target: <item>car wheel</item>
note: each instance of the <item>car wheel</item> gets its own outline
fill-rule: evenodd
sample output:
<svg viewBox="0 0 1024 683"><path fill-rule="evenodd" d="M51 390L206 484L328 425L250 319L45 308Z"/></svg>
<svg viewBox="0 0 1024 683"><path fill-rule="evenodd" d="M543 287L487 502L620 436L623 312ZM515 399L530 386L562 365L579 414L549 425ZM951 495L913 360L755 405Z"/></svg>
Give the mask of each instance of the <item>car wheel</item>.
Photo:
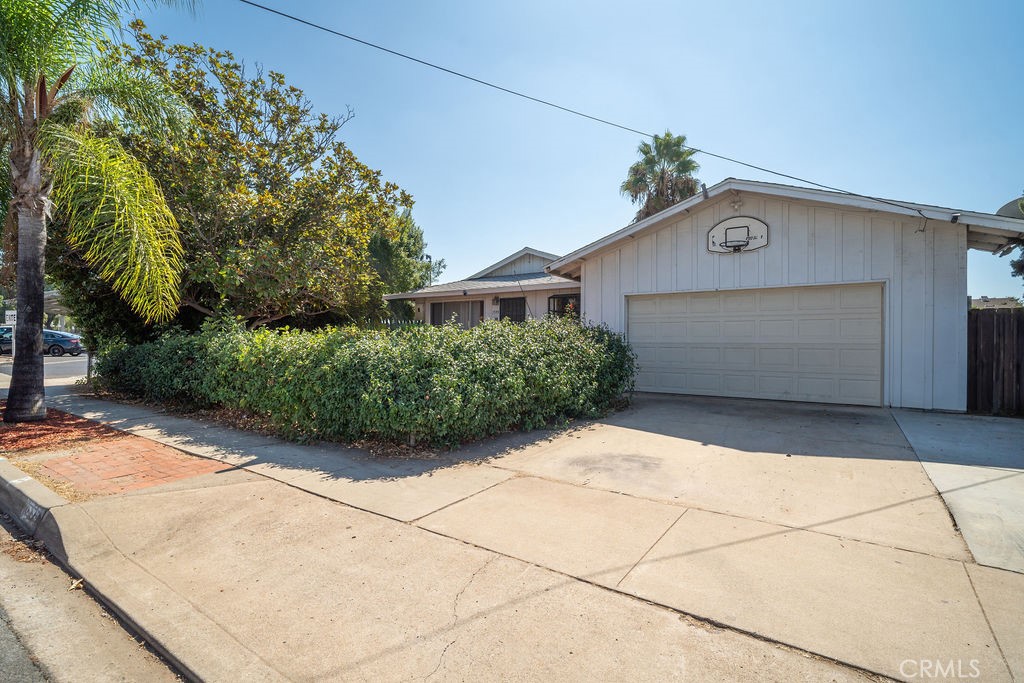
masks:
<svg viewBox="0 0 1024 683"><path fill-rule="evenodd" d="M64 348L57 344L53 344L48 350L50 356L57 357L64 355Z"/></svg>

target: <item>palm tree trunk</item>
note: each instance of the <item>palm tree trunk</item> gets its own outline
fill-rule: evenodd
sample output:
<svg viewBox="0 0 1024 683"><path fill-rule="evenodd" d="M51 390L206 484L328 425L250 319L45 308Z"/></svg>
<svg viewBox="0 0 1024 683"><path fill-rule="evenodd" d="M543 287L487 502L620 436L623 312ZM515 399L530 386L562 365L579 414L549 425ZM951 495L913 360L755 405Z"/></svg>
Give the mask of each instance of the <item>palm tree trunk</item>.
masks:
<svg viewBox="0 0 1024 683"><path fill-rule="evenodd" d="M19 208L18 221L17 319L15 345L16 352L4 418L5 422L19 422L45 419L44 390L44 363L42 333L43 322L44 252L46 237L45 219L41 209Z"/></svg>
<svg viewBox="0 0 1024 683"><path fill-rule="evenodd" d="M46 413L44 402L44 361L42 353L43 303L46 232L45 216L48 205L49 184L43 177L42 161L39 152L32 143L34 130L28 128L13 141L10 158L14 193L13 201L18 217L17 320L15 335L15 357L4 418L4 422L19 422L45 419Z"/></svg>

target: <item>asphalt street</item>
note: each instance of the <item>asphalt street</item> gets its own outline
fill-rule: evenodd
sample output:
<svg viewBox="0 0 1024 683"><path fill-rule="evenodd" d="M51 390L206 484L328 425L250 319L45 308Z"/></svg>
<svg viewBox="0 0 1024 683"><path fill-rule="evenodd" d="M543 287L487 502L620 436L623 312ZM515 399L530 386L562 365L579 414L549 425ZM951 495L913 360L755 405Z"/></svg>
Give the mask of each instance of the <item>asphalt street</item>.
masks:
<svg viewBox="0 0 1024 683"><path fill-rule="evenodd" d="M59 357L44 356L45 369L44 371L46 379L55 379L79 377L86 375L87 359L87 354L76 357L66 355ZM10 376L13 361L9 355L2 355L0 359L0 374ZM0 387L7 389L7 381L0 382Z"/></svg>
<svg viewBox="0 0 1024 683"><path fill-rule="evenodd" d="M7 612L0 606L0 670L3 674L4 680L10 683L32 683L43 682L47 680L11 628Z"/></svg>

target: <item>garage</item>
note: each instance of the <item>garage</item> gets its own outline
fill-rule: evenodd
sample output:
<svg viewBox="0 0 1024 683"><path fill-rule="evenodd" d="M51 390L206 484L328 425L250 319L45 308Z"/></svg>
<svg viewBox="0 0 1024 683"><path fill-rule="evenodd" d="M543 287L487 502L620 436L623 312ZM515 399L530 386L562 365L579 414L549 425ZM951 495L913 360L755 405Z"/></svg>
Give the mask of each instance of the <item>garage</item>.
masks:
<svg viewBox="0 0 1024 683"><path fill-rule="evenodd" d="M639 358L638 390L654 392L792 400L957 411L967 408L967 249L1004 253L1024 240L1024 218L749 180L730 178L654 215L616 230L546 266L549 273L580 281L580 318L625 335Z"/></svg>
<svg viewBox="0 0 1024 683"><path fill-rule="evenodd" d="M627 336L639 359L637 389L643 391L868 405L882 404L883 327L882 320L883 287L879 282L855 285L796 287L628 296L627 301Z"/></svg>

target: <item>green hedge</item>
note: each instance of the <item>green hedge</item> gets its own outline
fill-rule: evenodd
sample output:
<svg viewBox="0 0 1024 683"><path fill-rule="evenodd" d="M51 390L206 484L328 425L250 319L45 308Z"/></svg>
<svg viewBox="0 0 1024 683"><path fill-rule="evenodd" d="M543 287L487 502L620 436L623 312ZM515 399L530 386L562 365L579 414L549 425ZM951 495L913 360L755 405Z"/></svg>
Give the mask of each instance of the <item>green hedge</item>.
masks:
<svg viewBox="0 0 1024 683"><path fill-rule="evenodd" d="M392 331L370 331L338 327L317 332L261 330L250 332L233 323L210 323L198 334L171 332L150 343L106 349L97 360L97 380L102 386L157 401L242 409L265 417L279 431L290 438L355 440L364 438L452 445L517 428L532 429L563 418L598 416L612 407L623 393L632 391L636 357L622 337L601 327L586 326L569 319L551 318L523 323L487 322L467 331L455 326L412 326Z"/></svg>

